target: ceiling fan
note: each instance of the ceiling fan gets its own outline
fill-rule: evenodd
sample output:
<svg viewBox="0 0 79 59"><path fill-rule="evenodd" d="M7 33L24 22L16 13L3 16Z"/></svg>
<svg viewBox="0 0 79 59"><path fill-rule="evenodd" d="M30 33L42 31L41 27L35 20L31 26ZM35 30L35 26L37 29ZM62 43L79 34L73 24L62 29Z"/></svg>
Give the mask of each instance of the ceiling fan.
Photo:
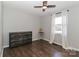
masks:
<svg viewBox="0 0 79 59"><path fill-rule="evenodd" d="M47 1L43 1L43 5L41 6L34 6L34 8L42 8L43 13L47 8L55 8L57 6L55 5L50 5L46 4L49 2Z"/></svg>

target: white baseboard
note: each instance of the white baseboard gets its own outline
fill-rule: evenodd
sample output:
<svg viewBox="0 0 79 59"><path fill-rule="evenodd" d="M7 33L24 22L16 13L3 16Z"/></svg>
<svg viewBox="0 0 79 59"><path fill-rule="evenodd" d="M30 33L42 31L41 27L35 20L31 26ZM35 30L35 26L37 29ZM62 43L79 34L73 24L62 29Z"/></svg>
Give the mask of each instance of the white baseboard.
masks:
<svg viewBox="0 0 79 59"><path fill-rule="evenodd" d="M47 41L51 44L53 43L49 41L51 40L44 38L43 40ZM61 46L62 45L55 42L54 43Z"/></svg>
<svg viewBox="0 0 79 59"><path fill-rule="evenodd" d="M79 49L70 47L62 47L67 50L67 49L77 51L79 51Z"/></svg>
<svg viewBox="0 0 79 59"><path fill-rule="evenodd" d="M65 48L68 49L76 51L79 51L79 49L70 47L69 48Z"/></svg>
<svg viewBox="0 0 79 59"><path fill-rule="evenodd" d="M48 41L49 43L49 39L44 38L43 40Z"/></svg>
<svg viewBox="0 0 79 59"><path fill-rule="evenodd" d="M37 39L32 39L32 41L35 41L40 39L35 38Z"/></svg>
<svg viewBox="0 0 79 59"><path fill-rule="evenodd" d="M44 38L43 40L47 41L51 44L53 43L49 41L51 40ZM53 42L56 44L61 46L62 45L56 42Z"/></svg>
<svg viewBox="0 0 79 59"><path fill-rule="evenodd" d="M3 48L5 48L9 47L9 45L4 45Z"/></svg>
<svg viewBox="0 0 79 59"><path fill-rule="evenodd" d="M0 52L0 57L3 57L3 53L4 49L2 48Z"/></svg>
<svg viewBox="0 0 79 59"><path fill-rule="evenodd" d="M56 44L61 46L65 49L68 49L76 51L79 51L79 49L70 47L63 47L62 45L55 42L53 43L57 43Z"/></svg>
<svg viewBox="0 0 79 59"><path fill-rule="evenodd" d="M75 48L72 48L72 50L79 51L79 49Z"/></svg>
<svg viewBox="0 0 79 59"><path fill-rule="evenodd" d="M3 54L4 48L2 48L1 55L2 58L3 56Z"/></svg>
<svg viewBox="0 0 79 59"><path fill-rule="evenodd" d="M56 42L52 42L58 45L62 46L62 45Z"/></svg>

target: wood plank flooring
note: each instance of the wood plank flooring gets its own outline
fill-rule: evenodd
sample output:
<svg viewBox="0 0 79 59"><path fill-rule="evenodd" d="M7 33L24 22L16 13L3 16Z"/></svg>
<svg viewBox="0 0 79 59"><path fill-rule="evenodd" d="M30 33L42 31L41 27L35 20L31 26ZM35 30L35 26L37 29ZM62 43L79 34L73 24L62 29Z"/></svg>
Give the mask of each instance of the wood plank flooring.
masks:
<svg viewBox="0 0 79 59"><path fill-rule="evenodd" d="M50 44L46 41L42 40L39 40L35 41L31 42L33 43L27 44L23 46L12 48L5 48L3 53L3 57L75 57L79 56L79 52L76 52L76 54L73 54L71 55L60 46L59 46L55 44Z"/></svg>

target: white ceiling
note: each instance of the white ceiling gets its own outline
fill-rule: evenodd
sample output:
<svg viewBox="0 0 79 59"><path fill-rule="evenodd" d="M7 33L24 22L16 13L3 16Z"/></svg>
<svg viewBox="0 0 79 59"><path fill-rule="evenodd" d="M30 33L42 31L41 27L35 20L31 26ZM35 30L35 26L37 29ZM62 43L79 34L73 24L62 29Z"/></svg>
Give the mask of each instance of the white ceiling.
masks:
<svg viewBox="0 0 79 59"><path fill-rule="evenodd" d="M51 14L60 10L65 9L70 7L79 6L79 1L48 1L49 6L51 3L51 5L55 4L56 6L56 8L52 8L48 9L44 12L43 13L41 8L33 8L33 6L35 6L42 5L42 1L4 1L3 4L4 2L4 6L10 6L11 7L20 9L31 14L36 15L42 16L45 15L51 15Z"/></svg>

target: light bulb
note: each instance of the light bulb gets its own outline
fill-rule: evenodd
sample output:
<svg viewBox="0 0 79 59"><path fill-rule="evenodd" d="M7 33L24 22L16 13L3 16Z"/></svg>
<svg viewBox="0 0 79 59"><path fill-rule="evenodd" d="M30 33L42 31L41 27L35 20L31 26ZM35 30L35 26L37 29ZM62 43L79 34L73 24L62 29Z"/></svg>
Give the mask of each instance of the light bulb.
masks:
<svg viewBox="0 0 79 59"><path fill-rule="evenodd" d="M48 7L44 6L41 8L45 9Z"/></svg>

